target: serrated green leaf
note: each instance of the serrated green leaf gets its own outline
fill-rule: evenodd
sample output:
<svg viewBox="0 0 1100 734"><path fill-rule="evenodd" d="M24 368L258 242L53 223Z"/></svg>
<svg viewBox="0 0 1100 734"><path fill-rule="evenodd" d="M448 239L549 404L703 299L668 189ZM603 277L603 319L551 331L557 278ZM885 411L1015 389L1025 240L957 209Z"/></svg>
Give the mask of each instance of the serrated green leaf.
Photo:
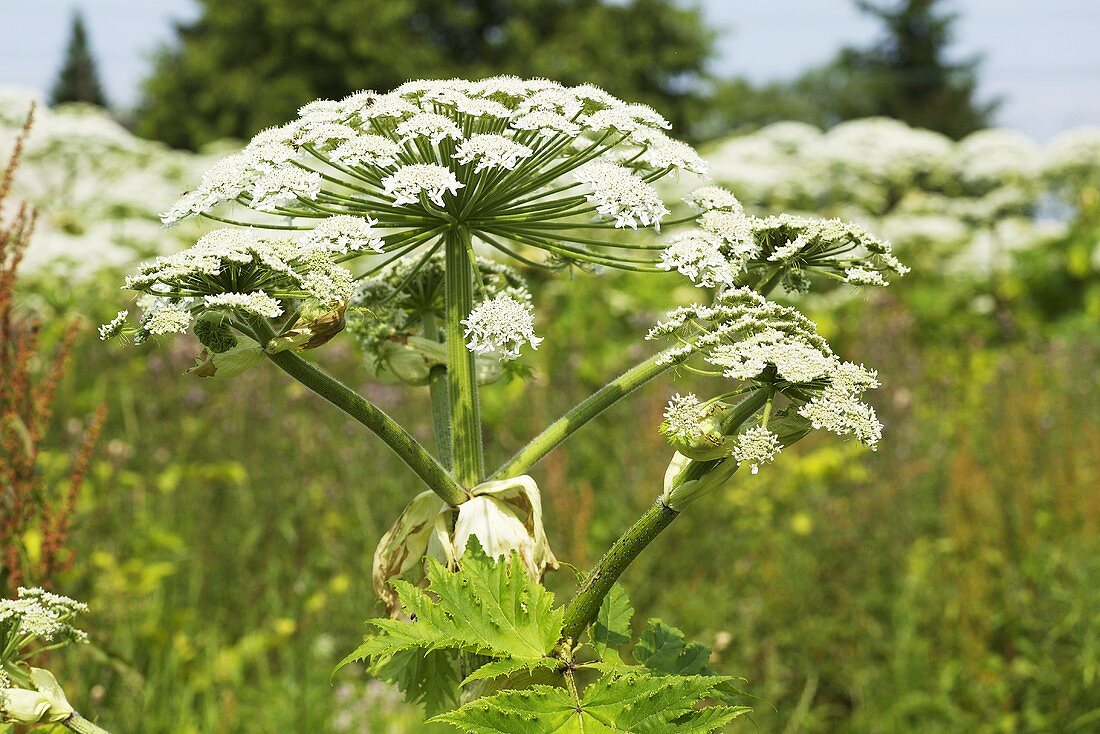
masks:
<svg viewBox="0 0 1100 734"><path fill-rule="evenodd" d="M749 706L711 706L691 713L675 720L675 731L679 734L707 734L723 727L752 710Z"/></svg>
<svg viewBox="0 0 1100 734"><path fill-rule="evenodd" d="M659 619L651 619L636 644L633 653L635 660L642 665L657 672L672 675L711 675L712 671L708 667L710 649L701 643L695 642L687 645L683 632Z"/></svg>
<svg viewBox="0 0 1100 734"><path fill-rule="evenodd" d="M602 659L606 659L609 654L614 654L617 662L618 656L614 650L630 642L631 635L631 621L634 611L626 592L620 584L616 583L602 603L595 621L589 632L593 648Z"/></svg>
<svg viewBox="0 0 1100 734"><path fill-rule="evenodd" d="M372 671L374 675L397 685L404 694L407 701L424 705L426 713L430 716L450 709L457 704L456 694L460 677L449 652L436 650L425 653L415 649L402 651L376 665Z"/></svg>
<svg viewBox="0 0 1100 734"><path fill-rule="evenodd" d="M463 556L461 571L454 573L433 559L429 561L428 576L430 588L438 597L438 608L453 620L458 620L458 629L467 640L481 645L494 656L524 659L536 659L547 655L560 639L564 610L553 608L554 595L527 575L521 562L515 557L508 562L494 563L472 540Z"/></svg>
<svg viewBox="0 0 1100 734"><path fill-rule="evenodd" d="M718 677L654 675L645 671L623 675L605 675L591 685L577 698L565 687L537 686L517 691L508 691L471 702L455 711L435 717L432 721L446 723L473 734L600 734L608 732L631 732L635 734L678 734L685 731L703 734L716 730L737 716L725 706L703 716L695 710L695 705L725 679Z"/></svg>
<svg viewBox="0 0 1100 734"><path fill-rule="evenodd" d="M686 643L683 632L659 619L651 619L634 647L633 654L636 661L652 671L668 675L687 675L716 676L715 671L709 666L710 648L699 642ZM732 706L741 700L745 694L733 684L733 678L722 677L722 681L716 687L714 693L717 699Z"/></svg>
<svg viewBox="0 0 1100 734"><path fill-rule="evenodd" d="M491 679L513 674L522 671L532 671L536 669L556 670L562 667L562 662L554 658L544 657L539 659L525 660L513 658L492 661L476 669L461 682L463 686L474 681Z"/></svg>
<svg viewBox="0 0 1100 734"><path fill-rule="evenodd" d="M413 700L427 700L429 693L420 677L425 664L441 659L432 655L439 650L469 653L497 658L474 672L465 682L489 679L526 670L557 669L562 663L549 655L560 639L563 610L553 608L553 594L528 576L518 558L497 562L485 555L474 539L469 543L459 571L452 571L433 558L428 560L426 590L399 579L391 581L402 609L409 619L375 619L368 622L378 630L340 663L336 670L354 660L366 661L377 675L398 681ZM446 678L453 694L460 687L456 674ZM442 692L430 692L436 699L443 700Z"/></svg>

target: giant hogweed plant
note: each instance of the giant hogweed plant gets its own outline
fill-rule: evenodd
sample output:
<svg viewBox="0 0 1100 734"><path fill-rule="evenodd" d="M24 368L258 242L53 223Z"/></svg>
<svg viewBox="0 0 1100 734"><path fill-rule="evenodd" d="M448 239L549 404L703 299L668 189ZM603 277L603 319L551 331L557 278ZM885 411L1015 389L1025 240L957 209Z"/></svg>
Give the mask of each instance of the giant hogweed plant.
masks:
<svg viewBox="0 0 1100 734"><path fill-rule="evenodd" d="M134 326L125 311L100 329L102 338L148 339L191 331L201 345L193 374L227 379L266 359L372 431L409 465L412 500L378 544L373 567L373 584L391 616L370 621L373 632L342 662L362 661L372 675L394 682L433 719L470 732L711 732L741 715L731 680L707 668L708 649L656 620L631 644L631 608L617 580L634 558L696 500L741 473L756 472L815 428L854 437L874 448L882 428L861 395L878 384L874 372L839 358L801 312L768 299L776 289L802 293L821 283L880 286L904 270L885 242L838 220L748 216L730 192L707 186L685 200L694 211L674 218L654 184L679 170L705 174L706 164L692 148L667 136L668 123L650 107L626 103L593 86L501 77L472 81L416 81L386 93L367 92L307 104L295 121L259 133L242 151L223 158L164 217L167 224L196 215L220 224L189 249L148 262L126 281L142 313ZM538 348L535 300L521 272L613 268L688 279L700 288L700 303L673 310L645 336L664 345L556 420L499 467L485 466L478 391L507 374L523 374L523 353ZM712 376L713 395L673 395L659 429L675 450L652 507L617 539L562 605L540 584L542 574L559 566L545 536L539 487L529 473L536 463L594 417L668 370ZM302 356L347 330L364 349L366 369L380 380L425 387L435 426L434 453L378 407Z"/></svg>

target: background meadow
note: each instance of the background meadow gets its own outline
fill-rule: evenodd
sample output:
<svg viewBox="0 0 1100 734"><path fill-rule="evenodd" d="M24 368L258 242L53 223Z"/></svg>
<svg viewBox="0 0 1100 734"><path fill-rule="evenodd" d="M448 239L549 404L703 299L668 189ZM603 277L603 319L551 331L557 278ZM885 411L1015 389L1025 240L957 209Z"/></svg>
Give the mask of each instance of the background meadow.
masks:
<svg viewBox="0 0 1100 734"><path fill-rule="evenodd" d="M37 581L89 603L92 644L57 655L50 662L78 709L124 732L408 732L428 730L395 692L349 667L330 681L330 673L379 609L369 578L375 543L416 489L399 460L361 428L266 364L239 381L206 381L184 375L198 348L181 342L131 348L99 342L94 329L124 307L121 276L136 260L182 247L203 229L193 222L165 231L157 217L216 157L313 98L422 75L521 73L591 80L660 108L711 162L714 182L730 187L753 213L803 212L851 219L890 239L913 272L873 297L843 293L801 302L839 352L877 368L884 386L873 399L888 432L876 453L852 443L806 439L782 462L736 480L669 531L624 577L640 620L663 615L715 648L714 668L744 678L756 712L731 730L774 732L1090 732L1100 728L1100 130L1081 126L1042 141L997 125L996 111L975 90L981 66L950 62L950 32L922 41L940 55L907 69L891 54L888 22L877 40L781 86L713 76L704 63L716 39L689 7L665 2L593 3L605 16L568 15L557 32L514 33L467 56L455 50L471 22L451 4L395 3L444 35L399 63L372 60L357 39L332 36L344 16L374 8L346 0L327 13L283 3L202 4L201 28L158 56L139 106L108 113L91 98L39 105L11 197L37 205L41 215L15 291L16 314L40 323L39 377L78 319L36 468L46 492L64 492L84 429L101 403L107 416L70 517L71 565ZM551 280L531 273L542 345L531 361L535 373L483 391L490 463L501 460L549 421L651 349L641 336L666 308L694 297L676 278L589 273ZM670 393L691 388L686 377L658 381L605 414L535 468L557 555L584 569L650 503L671 453L656 427ZM373 382L349 338L321 350L318 361L427 439L432 421L421 390ZM36 92L12 86L0 89L0 156L10 151ZM234 27L265 16L253 67L223 69ZM629 32L630 59L609 69L590 36L613 19ZM35 527L2 539L32 569L42 553L42 532ZM896 19L933 17L966 5L917 1L898 3ZM288 109L255 103L240 80L262 79ZM564 570L547 582L562 595L573 587ZM294 33L305 42L293 54L274 41ZM648 53L643 42L662 22L669 30ZM696 181L668 186L669 198L689 192Z"/></svg>

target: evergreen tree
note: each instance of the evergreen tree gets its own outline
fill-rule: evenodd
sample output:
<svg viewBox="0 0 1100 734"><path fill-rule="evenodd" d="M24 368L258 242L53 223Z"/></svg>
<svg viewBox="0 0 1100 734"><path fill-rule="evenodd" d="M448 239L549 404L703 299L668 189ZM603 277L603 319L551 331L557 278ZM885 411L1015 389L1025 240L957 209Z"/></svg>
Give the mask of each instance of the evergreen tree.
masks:
<svg viewBox="0 0 1100 734"><path fill-rule="evenodd" d="M567 83L595 82L620 97L653 105L681 129L700 101L698 89L713 51L714 33L706 27L697 9L681 7L673 0L313 0L200 0L203 10L195 23L177 27L177 44L161 51L153 74L146 82L137 117L138 133L191 149L218 137L247 137L262 128L291 119L299 106L317 97L338 98L362 88L385 90L413 78L478 77L499 74L548 77Z"/></svg>
<svg viewBox="0 0 1100 734"><path fill-rule="evenodd" d="M73 16L69 40L61 70L51 92L51 104L55 105L68 102L83 102L105 107L107 103L100 83L95 63L90 50L86 29L82 15L78 10Z"/></svg>
<svg viewBox="0 0 1100 734"><path fill-rule="evenodd" d="M856 0L857 7L881 21L885 28L884 36L868 48L844 48L832 64L804 75L795 85L794 94L811 100L826 125L851 118L881 115L897 118L915 126L938 130L956 139L988 125L998 102L983 104L976 100L977 74L981 59L977 57L955 62L948 60L947 50L952 40L957 14L941 11L942 0L901 0L885 5L865 0Z"/></svg>

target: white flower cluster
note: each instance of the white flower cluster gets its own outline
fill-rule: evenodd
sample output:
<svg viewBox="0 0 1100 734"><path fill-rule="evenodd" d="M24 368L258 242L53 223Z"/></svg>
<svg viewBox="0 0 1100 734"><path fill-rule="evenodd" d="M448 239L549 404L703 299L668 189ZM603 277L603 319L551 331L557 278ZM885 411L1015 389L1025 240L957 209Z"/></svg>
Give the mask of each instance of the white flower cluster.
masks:
<svg viewBox="0 0 1100 734"><path fill-rule="evenodd" d="M574 176L577 181L591 186L592 192L585 197L596 206L597 213L615 220L615 226L637 228L639 223L643 226L653 226L658 230L661 218L669 213L656 189L625 166L606 161L591 161L575 170Z"/></svg>
<svg viewBox="0 0 1100 734"><path fill-rule="evenodd" d="M733 193L712 185L698 190L684 199L688 204L701 211L698 229L674 236L662 252L658 267L683 274L699 287L720 287L733 285L741 278L755 270L774 270L778 264L783 285L789 290L800 291L807 287L806 273L833 274L855 285L887 285L883 272L903 274L909 271L893 254L890 243L875 237L859 227L837 219L815 220L789 215L749 217Z"/></svg>
<svg viewBox="0 0 1100 734"><path fill-rule="evenodd" d="M337 215L322 220L301 239L303 249L321 249L331 253L344 254L368 249L379 254L384 250L384 241L374 228L378 221L370 218L347 215Z"/></svg>
<svg viewBox="0 0 1100 734"><path fill-rule="evenodd" d="M120 310L112 320L98 327L99 338L104 341L114 338L120 335L124 328L129 312L128 310Z"/></svg>
<svg viewBox="0 0 1100 734"><path fill-rule="evenodd" d="M261 291L249 293L223 293L204 296L204 303L207 308L214 309L223 309L233 311L239 311L250 314L270 318L275 318L284 313L280 302Z"/></svg>
<svg viewBox="0 0 1100 734"><path fill-rule="evenodd" d="M506 294L500 294L478 304L462 323L466 328L465 334L469 351L482 354L494 353L507 360L518 358L522 346L527 343L535 350L543 339L534 334L533 312L530 306Z"/></svg>
<svg viewBox="0 0 1100 734"><path fill-rule="evenodd" d="M472 136L457 146L454 158L458 162L465 165L476 162L475 174L485 170L497 169L514 170L520 161L533 155L534 151L529 147L500 134L478 134Z"/></svg>
<svg viewBox="0 0 1100 734"><path fill-rule="evenodd" d="M746 463L750 464L752 474L758 474L760 464L771 463L782 448L778 436L762 425L756 425L746 430L738 435L733 451L732 456L739 464Z"/></svg>
<svg viewBox="0 0 1100 734"><path fill-rule="evenodd" d="M382 179L384 190L393 199L393 203L397 205L417 204L422 192L430 201L440 208L447 206L442 195L449 193L453 196L466 185L459 181L449 168L436 164L413 164L398 168L396 172Z"/></svg>
<svg viewBox="0 0 1100 734"><path fill-rule="evenodd" d="M748 288L731 288L719 293L712 306L694 305L672 310L667 320L652 328L646 338L677 336L683 343L664 352L665 363L683 362L697 354L708 364L719 369L723 377L746 384L753 390L765 390L784 397L813 428L824 429L842 435L852 435L874 449L882 433L873 409L862 401L862 393L879 385L874 372L837 358L812 321L793 308L777 305ZM711 427L703 425L707 416L694 395L676 396L667 409L661 431L671 438L690 441ZM738 438L733 450L755 467L778 452L778 437L774 442L759 430Z"/></svg>
<svg viewBox="0 0 1100 734"><path fill-rule="evenodd" d="M197 189L186 194L163 216L166 223L209 211L223 202L235 201L263 213L308 218L336 206L367 214L384 205L416 206L423 191L437 207L445 207L443 195L471 185L471 180L459 180L457 167L475 163L469 177L491 170L515 170L520 161L538 157L539 169L566 173L586 163L582 181L594 187L589 199L599 214L613 219L617 227L657 226L667 212L649 181L676 169L705 174L708 165L691 147L667 136L668 121L646 105L628 104L589 84L570 88L549 80L497 77L475 81L451 80L409 82L386 94L364 91L340 100L319 100L302 107L297 120L259 133L242 152L226 156L207 171ZM343 174L351 177L366 196L346 196L346 189L328 186Z"/></svg>
<svg viewBox="0 0 1100 734"><path fill-rule="evenodd" d="M701 424L706 412L703 405L693 392L682 396L678 393L672 396L663 414L664 420L661 426L661 433L669 438L690 442L698 441L703 435Z"/></svg>
<svg viewBox="0 0 1100 734"><path fill-rule="evenodd" d="M45 641L53 641L63 638L78 642L87 642L86 633L71 626L70 620L78 614L86 612L88 608L84 603L37 588L26 588L20 587L17 592L17 599L0 599L0 627L8 630L9 638L40 638Z"/></svg>

